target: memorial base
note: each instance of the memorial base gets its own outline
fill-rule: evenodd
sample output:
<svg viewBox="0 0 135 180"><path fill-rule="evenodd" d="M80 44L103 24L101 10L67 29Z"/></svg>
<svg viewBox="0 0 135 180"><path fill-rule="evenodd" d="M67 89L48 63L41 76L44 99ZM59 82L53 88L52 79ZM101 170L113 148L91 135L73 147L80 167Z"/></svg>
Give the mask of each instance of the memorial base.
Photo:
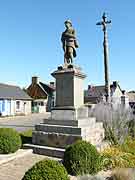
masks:
<svg viewBox="0 0 135 180"><path fill-rule="evenodd" d="M86 76L82 73L80 68L72 67L68 68L59 68L51 74L56 78L56 108L55 106L51 113L51 118L44 120L44 123L39 124L35 126L35 131L33 131L32 140L33 144L32 147L35 153L62 158L64 154L64 149L69 145L74 143L79 140L84 140L89 142L97 146L98 146L102 143L104 136L104 129L102 123L97 123L95 118L89 117L89 107L84 106L83 81Z"/></svg>
<svg viewBox="0 0 135 180"><path fill-rule="evenodd" d="M69 145L74 143L78 140L84 140L89 142L97 146L102 143L104 136L104 131L103 124L98 122L99 123L97 123L95 118L89 117L88 116L88 110L85 106L84 108L86 112L87 112L84 117L82 116L81 115L79 119L76 119L79 114L77 116L76 112L80 112L76 110L75 111L71 110L53 110L52 112L52 116L50 116L54 118L44 120L44 123L39 124L35 126L35 130L33 133L32 140L33 144L40 146L41 150L41 147L45 147L54 148L52 149L56 151L53 154L54 157L63 157L64 153L63 149L64 149ZM38 149L38 153L46 155L46 149L44 154L42 149L42 153L39 153L40 150ZM57 148L60 152L60 148L63 151L59 154L56 150ZM37 148L35 148L34 152L37 153Z"/></svg>

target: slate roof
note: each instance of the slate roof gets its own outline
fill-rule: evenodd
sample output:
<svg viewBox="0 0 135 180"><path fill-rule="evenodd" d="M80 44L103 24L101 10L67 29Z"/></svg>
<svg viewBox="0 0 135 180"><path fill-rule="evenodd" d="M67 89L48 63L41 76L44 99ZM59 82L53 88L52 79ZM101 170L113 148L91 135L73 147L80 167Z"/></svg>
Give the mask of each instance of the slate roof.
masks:
<svg viewBox="0 0 135 180"><path fill-rule="evenodd" d="M54 91L55 91L55 88L47 84L45 84L41 82L39 82L40 85L43 89L48 95Z"/></svg>
<svg viewBox="0 0 135 180"><path fill-rule="evenodd" d="M98 97L105 95L105 86L95 86L91 87L88 91L87 89L85 93L87 93L86 96L89 95L87 96Z"/></svg>
<svg viewBox="0 0 135 180"><path fill-rule="evenodd" d="M27 93L23 91L20 87L11 85L4 84L0 83L0 99L9 99L24 100L32 100L32 98L28 95L27 94Z"/></svg>
<svg viewBox="0 0 135 180"><path fill-rule="evenodd" d="M97 97L102 96L106 94L105 91L105 86L94 86L93 95L95 97Z"/></svg>
<svg viewBox="0 0 135 180"><path fill-rule="evenodd" d="M98 97L104 96L106 94L105 90L105 86L103 85L99 86L92 86L87 90L85 92L85 96ZM113 83L113 84L110 85L110 90L111 96L112 94L115 90L118 86L121 91L122 93L122 91L119 85L115 80Z"/></svg>

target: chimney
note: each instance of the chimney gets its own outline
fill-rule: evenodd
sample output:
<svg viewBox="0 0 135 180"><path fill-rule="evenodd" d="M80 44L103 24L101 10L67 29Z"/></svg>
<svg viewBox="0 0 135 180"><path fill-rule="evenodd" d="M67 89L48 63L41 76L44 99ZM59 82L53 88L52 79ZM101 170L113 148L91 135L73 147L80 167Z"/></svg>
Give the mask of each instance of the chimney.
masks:
<svg viewBox="0 0 135 180"><path fill-rule="evenodd" d="M113 81L113 86L116 88L118 86L118 82L117 81Z"/></svg>
<svg viewBox="0 0 135 180"><path fill-rule="evenodd" d="M38 84L39 82L39 78L37 76L33 76L35 77L32 77L32 84Z"/></svg>
<svg viewBox="0 0 135 180"><path fill-rule="evenodd" d="M126 91L124 90L122 90L122 94L125 95L126 95Z"/></svg>
<svg viewBox="0 0 135 180"><path fill-rule="evenodd" d="M50 82L50 86L53 87L55 87L55 83L54 82Z"/></svg>
<svg viewBox="0 0 135 180"><path fill-rule="evenodd" d="M92 85L88 85L88 89L89 91L92 87Z"/></svg>

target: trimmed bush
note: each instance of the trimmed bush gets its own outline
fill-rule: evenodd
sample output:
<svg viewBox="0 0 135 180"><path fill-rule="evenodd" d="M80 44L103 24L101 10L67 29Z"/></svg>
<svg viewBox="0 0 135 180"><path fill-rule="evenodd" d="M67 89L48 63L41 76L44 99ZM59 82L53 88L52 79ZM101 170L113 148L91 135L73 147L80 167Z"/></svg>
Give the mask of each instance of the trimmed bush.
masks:
<svg viewBox="0 0 135 180"><path fill-rule="evenodd" d="M0 154L7 154L16 152L19 148L20 150L21 144L21 139L19 133L15 130L11 128L0 128Z"/></svg>
<svg viewBox="0 0 135 180"><path fill-rule="evenodd" d="M65 152L64 154L64 158L63 163L67 170L69 174L74 175L94 174L100 170L101 164L100 159L100 155L96 149L93 145L87 142L83 141L77 141L76 143L71 145L67 147Z"/></svg>
<svg viewBox="0 0 135 180"><path fill-rule="evenodd" d="M69 178L66 170L64 166L58 162L53 160L43 160L37 163L30 169L26 172L22 180L69 180Z"/></svg>

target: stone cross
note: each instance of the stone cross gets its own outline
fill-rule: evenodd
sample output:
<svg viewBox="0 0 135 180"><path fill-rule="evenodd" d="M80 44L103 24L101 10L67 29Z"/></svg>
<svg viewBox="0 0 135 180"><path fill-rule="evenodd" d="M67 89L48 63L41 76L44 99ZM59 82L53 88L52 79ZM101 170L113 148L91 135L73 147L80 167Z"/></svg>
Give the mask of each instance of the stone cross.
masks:
<svg viewBox="0 0 135 180"><path fill-rule="evenodd" d="M105 13L103 13L102 20L102 21L97 23L96 25L99 25L103 27L104 37L103 48L104 46L104 60L105 76L105 85L106 97L106 101L109 102L110 100L110 90L109 75L109 56L108 45L107 30L107 24L111 24L111 21L107 21L106 18L107 18Z"/></svg>

